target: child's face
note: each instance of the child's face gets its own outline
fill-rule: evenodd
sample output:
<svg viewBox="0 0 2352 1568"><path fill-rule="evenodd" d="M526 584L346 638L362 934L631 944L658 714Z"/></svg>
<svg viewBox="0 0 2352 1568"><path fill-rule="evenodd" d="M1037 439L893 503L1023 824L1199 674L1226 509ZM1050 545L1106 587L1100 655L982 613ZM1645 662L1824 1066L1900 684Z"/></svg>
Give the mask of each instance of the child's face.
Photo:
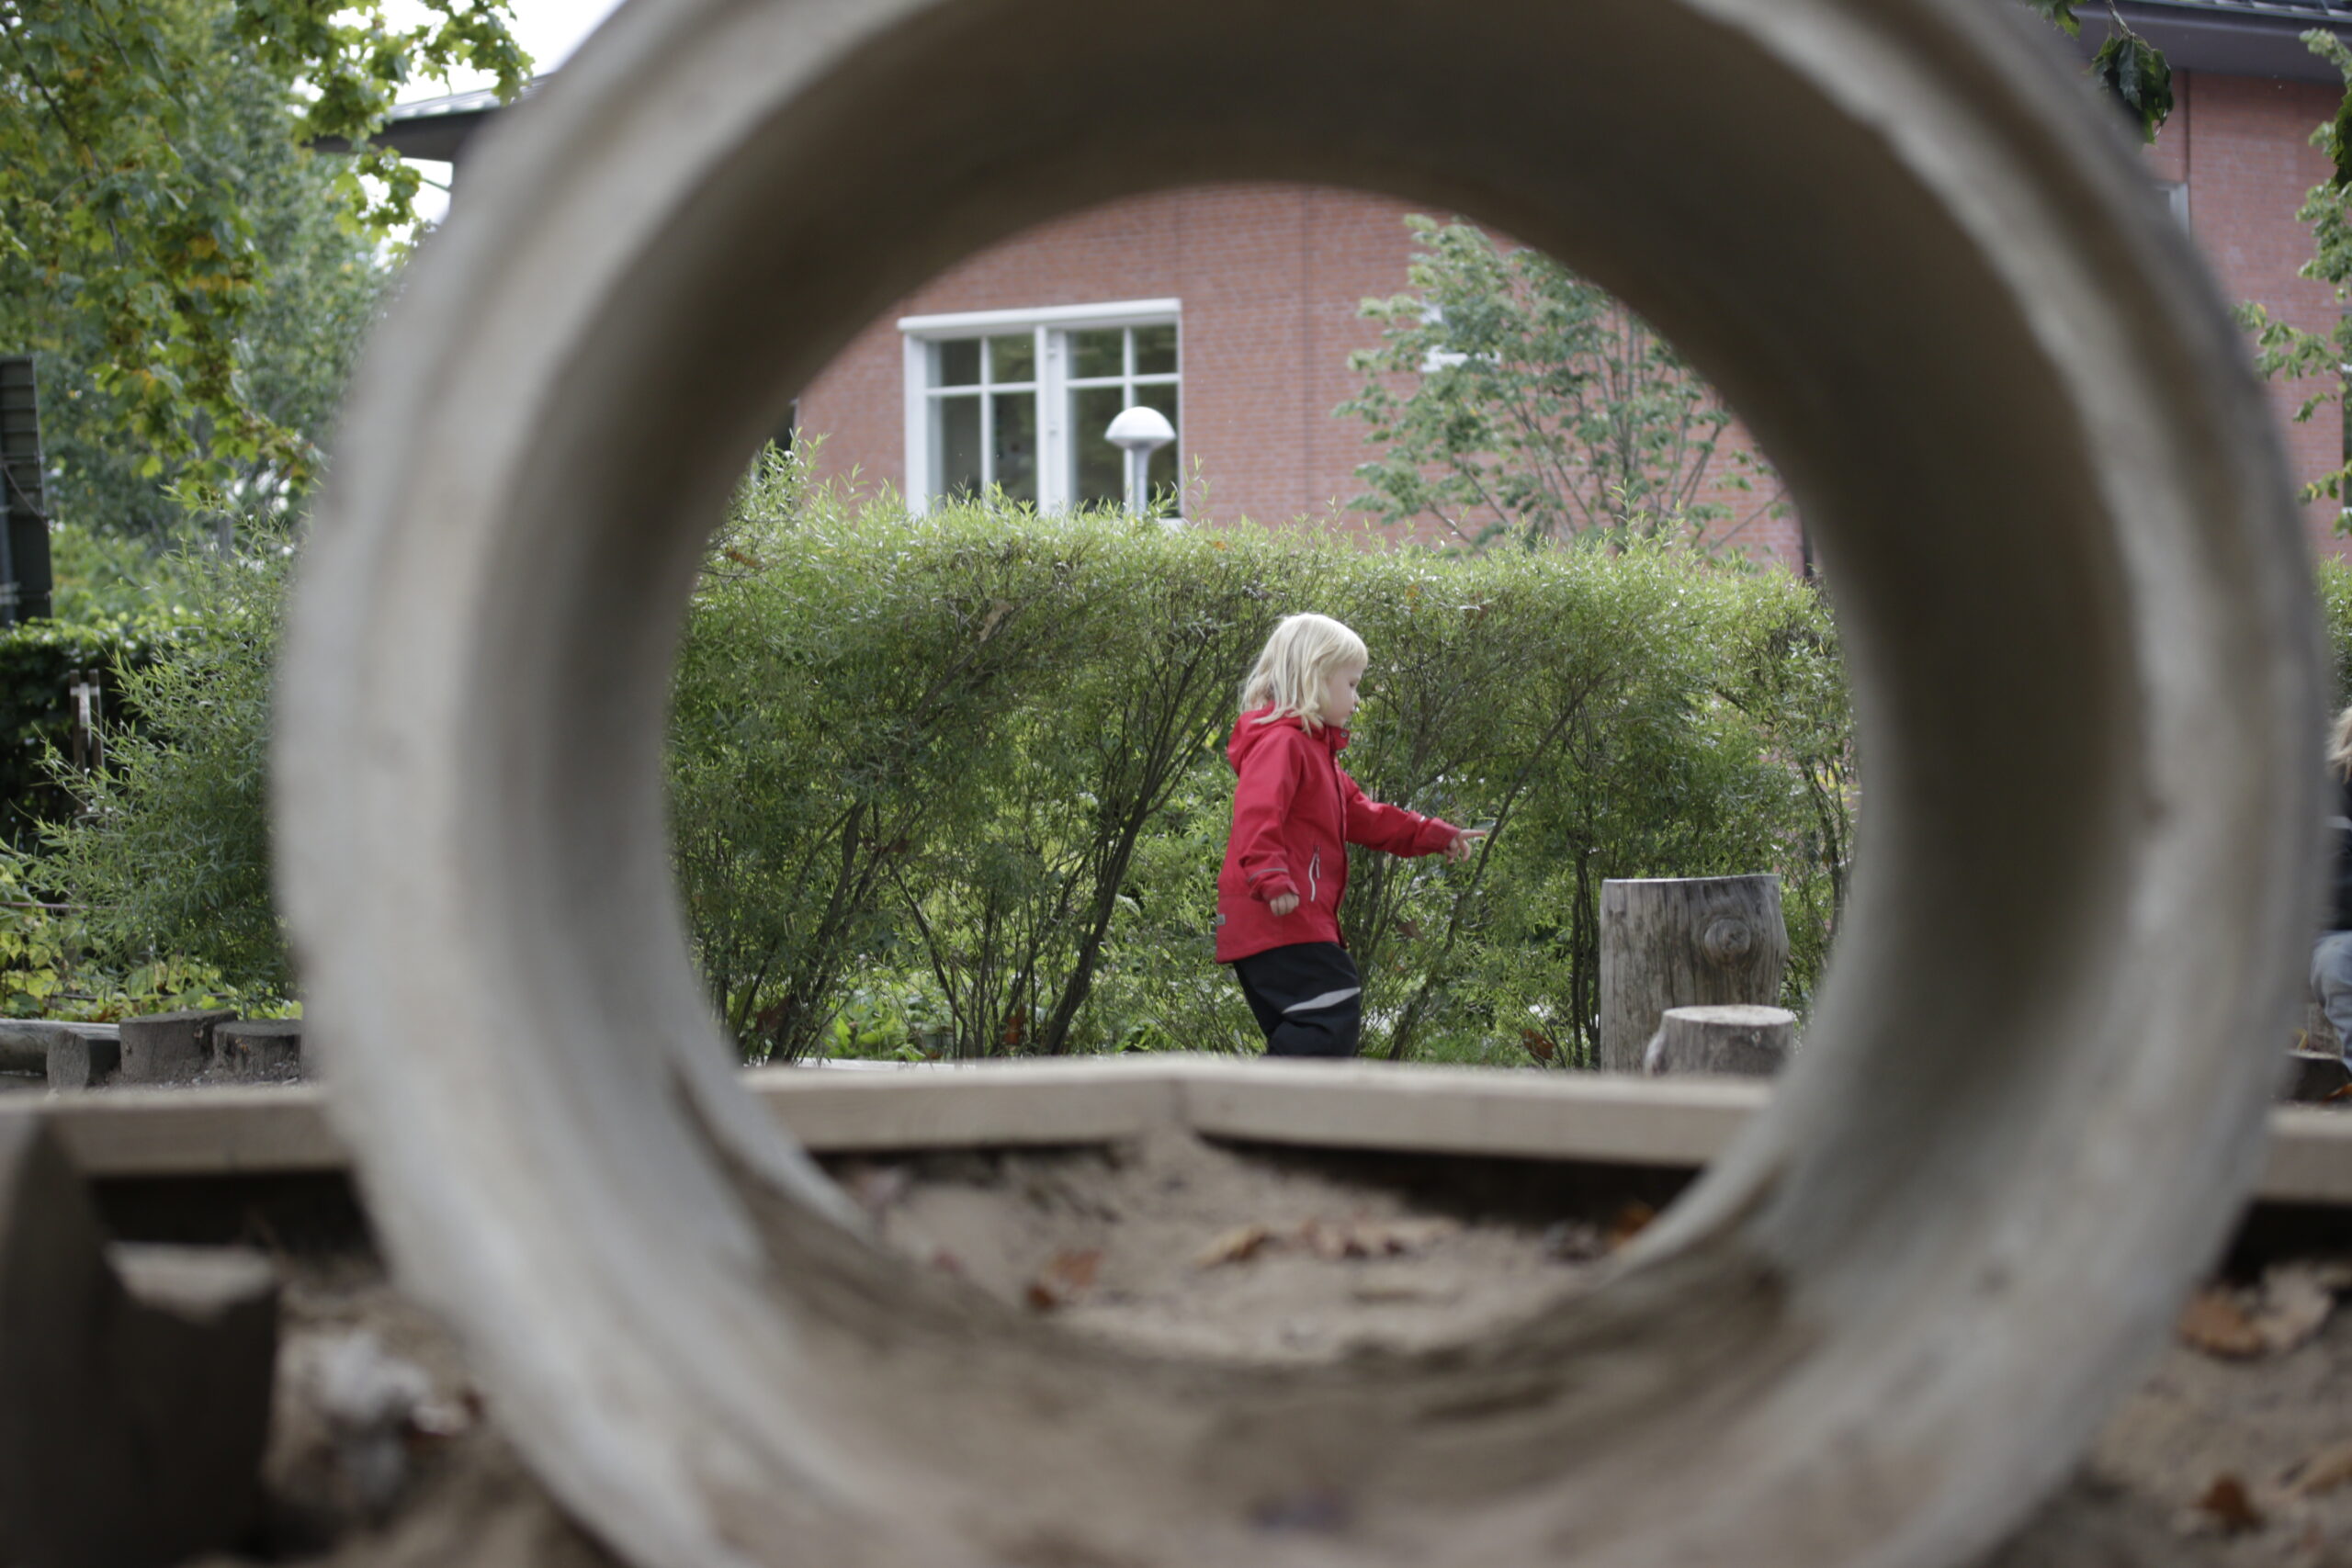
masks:
<svg viewBox="0 0 2352 1568"><path fill-rule="evenodd" d="M1326 676L1321 698L1320 717L1323 722L1338 728L1345 728L1358 704L1358 688L1366 668L1365 662L1358 661L1337 667Z"/></svg>

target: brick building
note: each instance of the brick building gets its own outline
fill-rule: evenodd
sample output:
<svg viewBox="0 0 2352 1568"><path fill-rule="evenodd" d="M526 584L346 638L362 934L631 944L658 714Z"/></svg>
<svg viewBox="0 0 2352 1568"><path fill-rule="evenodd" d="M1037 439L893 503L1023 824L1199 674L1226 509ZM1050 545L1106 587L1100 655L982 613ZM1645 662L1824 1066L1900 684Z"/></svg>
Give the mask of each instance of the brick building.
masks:
<svg viewBox="0 0 2352 1568"><path fill-rule="evenodd" d="M1358 302L1401 291L1412 243L1402 220L1412 207L1374 194L1267 182L1184 188L1129 198L1047 223L963 260L870 324L801 394L798 428L823 436L822 468L922 499L989 482L1046 506L1118 496L1120 467L1101 429L1122 405L1159 406L1177 427L1176 444L1154 457L1154 480L1188 479L1187 513L1198 520L1280 522L1334 513L1363 489L1352 470L1366 457L1361 423L1331 415L1359 384L1348 355L1377 340ZM2311 242L2295 215L2305 192L2330 171L2308 138L2341 99L2341 81L2299 40L2305 28L2336 24L2352 38L2352 0L2120 0L2125 18L2168 52L2178 107L2145 161L2153 188L2199 241L2226 299L2259 301L2299 326L2324 331L2338 309L2330 288L2296 276ZM2271 391L2296 478L2309 479L2343 460L2343 426L2330 407L2306 423L2290 417L2314 388L2285 383ZM1804 548L1795 518L1761 515L1758 496L1715 492L1734 508L1741 548L1795 566ZM2333 502L2306 509L2314 547L2337 548ZM420 105L406 114L421 141L436 111ZM2086 14L2083 54L2104 32L2099 17ZM467 98L448 105L478 123L484 106Z"/></svg>

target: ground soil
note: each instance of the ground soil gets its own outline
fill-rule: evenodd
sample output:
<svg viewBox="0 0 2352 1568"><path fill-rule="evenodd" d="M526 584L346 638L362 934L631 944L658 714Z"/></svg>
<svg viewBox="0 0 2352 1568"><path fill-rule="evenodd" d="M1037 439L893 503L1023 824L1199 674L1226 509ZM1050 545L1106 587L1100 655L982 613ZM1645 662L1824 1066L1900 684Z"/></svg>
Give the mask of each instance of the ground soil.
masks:
<svg viewBox="0 0 2352 1568"><path fill-rule="evenodd" d="M1603 1256L1643 1221L1657 1193L1429 1179L1429 1168L1229 1150L1171 1130L1133 1147L842 1162L834 1174L875 1219L888 1245L1080 1333L1187 1356L1258 1360L1322 1359L1374 1345L1409 1349L1472 1337L1581 1289ZM374 1568L612 1568L611 1561L543 1495L503 1440L448 1337L365 1257L283 1258L287 1290L277 1426L267 1467L272 1520L257 1558L211 1558L206 1568L260 1561ZM1985 1568L2352 1568L2352 1311L2338 1312L2295 1347L2227 1359L2177 1344L2107 1428L2077 1475Z"/></svg>

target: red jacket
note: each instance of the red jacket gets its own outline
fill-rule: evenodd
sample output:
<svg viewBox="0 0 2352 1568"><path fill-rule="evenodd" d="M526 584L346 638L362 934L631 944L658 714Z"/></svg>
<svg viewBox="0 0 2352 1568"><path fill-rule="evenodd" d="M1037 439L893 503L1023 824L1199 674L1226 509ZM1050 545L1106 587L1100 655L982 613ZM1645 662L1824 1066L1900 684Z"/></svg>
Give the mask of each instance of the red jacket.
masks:
<svg viewBox="0 0 2352 1568"><path fill-rule="evenodd" d="M1349 876L1345 843L1363 844L1405 857L1442 852L1458 830L1442 820L1369 800L1335 761L1348 742L1347 731L1326 725L1310 733L1295 716L1260 724L1267 707L1240 716L1227 753L1237 773L1232 830L1218 883L1216 958L1224 964L1284 944L1342 941L1336 915ZM1267 905L1287 892L1301 900L1289 916L1276 918Z"/></svg>

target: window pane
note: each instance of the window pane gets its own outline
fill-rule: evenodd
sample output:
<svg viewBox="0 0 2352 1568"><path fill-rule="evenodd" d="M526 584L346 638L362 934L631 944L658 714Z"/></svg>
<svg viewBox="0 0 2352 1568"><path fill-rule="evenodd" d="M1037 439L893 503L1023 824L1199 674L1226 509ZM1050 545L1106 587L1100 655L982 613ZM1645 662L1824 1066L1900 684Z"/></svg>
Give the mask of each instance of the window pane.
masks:
<svg viewBox="0 0 2352 1568"><path fill-rule="evenodd" d="M1136 375L1171 374L1177 371L1177 329L1174 323L1135 328Z"/></svg>
<svg viewBox="0 0 2352 1568"><path fill-rule="evenodd" d="M933 400L938 438L935 475L935 492L944 500L968 500L981 492L982 481L979 398L969 395L940 398Z"/></svg>
<svg viewBox="0 0 2352 1568"><path fill-rule="evenodd" d="M1168 498L1178 481L1182 428L1178 421L1179 388L1171 383L1136 387L1135 402L1161 412L1179 434L1179 439L1157 449L1150 457L1147 478L1150 495ZM1173 512L1172 499L1164 509ZM1138 354L1142 346L1138 331Z"/></svg>
<svg viewBox="0 0 2352 1568"><path fill-rule="evenodd" d="M1070 375L1074 379L1119 376L1124 373L1124 330L1107 329L1074 333L1070 334L1071 362Z"/></svg>
<svg viewBox="0 0 2352 1568"><path fill-rule="evenodd" d="M1080 389L1072 391L1070 435L1074 457L1073 503L1080 506L1104 503L1118 507L1125 502L1124 455L1104 437L1105 429L1125 406L1124 391L1118 387Z"/></svg>
<svg viewBox="0 0 2352 1568"><path fill-rule="evenodd" d="M989 380L998 384L1024 382L1035 380L1035 360L1034 333L993 337L989 340Z"/></svg>
<svg viewBox="0 0 2352 1568"><path fill-rule="evenodd" d="M1036 468L1036 394L1027 391L994 396L995 482L1010 499L1035 506L1037 499Z"/></svg>
<svg viewBox="0 0 2352 1568"><path fill-rule="evenodd" d="M936 386L962 386L978 384L980 378L979 357L979 342L977 338L941 342L935 345Z"/></svg>

